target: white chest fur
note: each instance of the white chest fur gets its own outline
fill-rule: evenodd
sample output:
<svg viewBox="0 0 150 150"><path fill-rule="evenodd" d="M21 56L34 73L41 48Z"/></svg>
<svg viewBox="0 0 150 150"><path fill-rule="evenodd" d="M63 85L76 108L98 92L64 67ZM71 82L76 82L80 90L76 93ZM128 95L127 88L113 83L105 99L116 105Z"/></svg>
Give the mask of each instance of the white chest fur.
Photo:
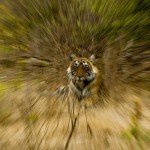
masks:
<svg viewBox="0 0 150 150"><path fill-rule="evenodd" d="M90 94L90 91L88 87L86 87L81 90L79 89L71 82L70 85L70 89L71 93L72 93L80 99L82 99L86 97Z"/></svg>

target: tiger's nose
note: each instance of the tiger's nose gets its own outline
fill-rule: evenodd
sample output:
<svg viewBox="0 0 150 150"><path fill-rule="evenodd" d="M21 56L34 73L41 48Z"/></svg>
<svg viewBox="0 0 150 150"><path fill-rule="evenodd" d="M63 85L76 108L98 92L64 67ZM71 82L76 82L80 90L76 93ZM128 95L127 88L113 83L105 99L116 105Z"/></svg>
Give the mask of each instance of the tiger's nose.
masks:
<svg viewBox="0 0 150 150"><path fill-rule="evenodd" d="M82 65L79 65L79 67L77 71L77 75L79 78L83 77L84 72L82 68Z"/></svg>
<svg viewBox="0 0 150 150"><path fill-rule="evenodd" d="M84 76L83 75L83 72L77 72L77 76L80 77Z"/></svg>
<svg viewBox="0 0 150 150"><path fill-rule="evenodd" d="M77 77L78 80L82 80L83 76L78 77L80 76Z"/></svg>
<svg viewBox="0 0 150 150"><path fill-rule="evenodd" d="M79 80L84 76L78 76Z"/></svg>

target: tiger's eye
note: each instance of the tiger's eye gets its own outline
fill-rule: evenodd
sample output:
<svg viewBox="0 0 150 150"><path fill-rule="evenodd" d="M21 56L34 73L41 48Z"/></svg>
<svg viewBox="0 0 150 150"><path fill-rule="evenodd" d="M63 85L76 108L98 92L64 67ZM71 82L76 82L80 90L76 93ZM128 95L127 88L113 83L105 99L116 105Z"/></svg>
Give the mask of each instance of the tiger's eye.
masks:
<svg viewBox="0 0 150 150"><path fill-rule="evenodd" d="M75 67L79 66L75 63L74 66Z"/></svg>
<svg viewBox="0 0 150 150"><path fill-rule="evenodd" d="M85 70L86 69L89 69L89 66L88 65L84 65Z"/></svg>
<svg viewBox="0 0 150 150"><path fill-rule="evenodd" d="M77 70L77 66L74 66L74 70Z"/></svg>

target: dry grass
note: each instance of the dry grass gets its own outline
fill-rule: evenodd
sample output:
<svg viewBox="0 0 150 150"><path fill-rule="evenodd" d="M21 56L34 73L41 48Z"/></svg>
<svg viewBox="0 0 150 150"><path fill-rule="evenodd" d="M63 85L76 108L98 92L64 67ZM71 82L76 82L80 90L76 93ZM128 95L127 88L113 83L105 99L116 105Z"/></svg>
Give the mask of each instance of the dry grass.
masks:
<svg viewBox="0 0 150 150"><path fill-rule="evenodd" d="M128 89L123 99L127 101L120 102L116 105L117 102L110 97L104 105L85 109L84 107L80 107L80 103L75 102L73 106L71 103L75 100L66 94L52 97L49 89L45 82L42 82L37 80L33 80L29 82L23 82L17 89L11 85L5 92L3 90L3 100L1 100L1 111L5 112L1 113L0 128L1 135L0 136L0 148L5 150L10 149L37 149L41 150L52 149L56 150L63 149L67 149L71 150L76 149L96 149L127 150L132 149L130 150L139 149L148 150L150 137L149 138L150 128L150 119L149 115L150 113L148 103L148 97L149 93L143 90L143 94L137 97L132 90Z"/></svg>
<svg viewBox="0 0 150 150"><path fill-rule="evenodd" d="M2 1L0 5L1 10L0 16L1 20L0 25L0 29L2 35L0 38L0 149L5 150L102 150L149 150L150 144L150 81L150 63L149 59L150 53L149 36L148 1L139 1L141 2L126 0L121 1L111 0L108 1L86 0L81 1L77 0L44 0L9 0L7 1ZM95 54L96 58L95 64L100 71L103 83L100 90L100 98L104 101L95 107L85 108L73 97L67 92L61 95L54 94L54 91L61 86L68 86L68 79L66 74L66 70L70 62L68 58L73 53L80 57L88 57L92 54Z"/></svg>

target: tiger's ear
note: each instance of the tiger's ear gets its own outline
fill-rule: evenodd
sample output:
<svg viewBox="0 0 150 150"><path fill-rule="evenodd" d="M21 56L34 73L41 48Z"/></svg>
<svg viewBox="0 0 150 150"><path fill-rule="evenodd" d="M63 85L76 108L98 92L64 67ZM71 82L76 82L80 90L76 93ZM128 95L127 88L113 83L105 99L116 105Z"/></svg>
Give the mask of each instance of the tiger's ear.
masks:
<svg viewBox="0 0 150 150"><path fill-rule="evenodd" d="M70 61L72 61L76 59L77 57L73 54L71 54L70 57Z"/></svg>
<svg viewBox="0 0 150 150"><path fill-rule="evenodd" d="M94 54L89 57L89 58L92 63L94 63L96 58L95 59L95 55Z"/></svg>

